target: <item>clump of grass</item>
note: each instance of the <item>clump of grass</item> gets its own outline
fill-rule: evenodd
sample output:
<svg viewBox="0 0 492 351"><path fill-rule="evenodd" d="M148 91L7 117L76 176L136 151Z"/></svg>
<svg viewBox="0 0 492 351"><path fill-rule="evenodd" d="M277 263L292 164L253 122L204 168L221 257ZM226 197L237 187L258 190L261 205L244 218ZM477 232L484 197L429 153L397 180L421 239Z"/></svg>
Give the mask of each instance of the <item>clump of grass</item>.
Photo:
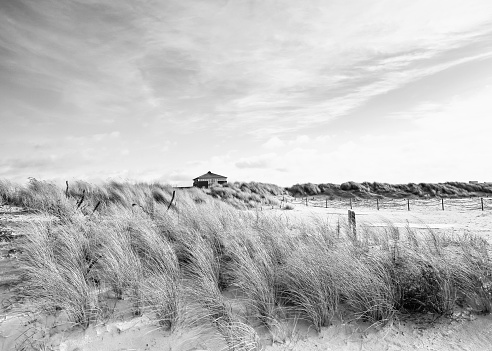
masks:
<svg viewBox="0 0 492 351"><path fill-rule="evenodd" d="M381 250L377 259L383 266L384 270L389 272L394 291L392 295L394 309L402 313L434 313L448 315L452 313L457 303L474 307L485 311L489 309L491 300L486 287L482 282L490 270L490 261L487 254L487 248L488 244L482 241L478 245L468 238L463 237L453 238L438 234L429 229L419 234L407 227L405 233L400 233L400 229L390 226L386 231L390 235L384 235L378 239Z"/></svg>
<svg viewBox="0 0 492 351"><path fill-rule="evenodd" d="M452 310L455 302L454 288L451 281L450 271L439 258L431 255L426 255L416 250L411 250L406 247L401 247L397 258L392 257L392 268L393 282L396 294L394 307L403 313L426 313L449 314Z"/></svg>
<svg viewBox="0 0 492 351"><path fill-rule="evenodd" d="M155 317L161 327L165 330L169 330L173 332L180 326L184 325L184 302L182 298L182 293L180 283L179 270L169 272L157 272L151 273L143 280L141 288L141 297L143 306L146 311L150 311Z"/></svg>
<svg viewBox="0 0 492 351"><path fill-rule="evenodd" d="M23 294L36 308L50 313L59 310L64 310L73 322L85 327L97 319L100 309L97 296L97 287L91 276L91 259L86 255L92 251L93 244L79 227L67 223L62 227L58 227L52 223L40 223L32 223L27 229L22 241L19 246L22 253L21 260L21 267L23 271Z"/></svg>
<svg viewBox="0 0 492 351"><path fill-rule="evenodd" d="M467 305L479 313L490 313L492 310L492 263L488 255L489 245L483 238L471 237L458 237L447 243L442 252L443 262L448 271L450 283L455 291L454 302L463 305Z"/></svg>
<svg viewBox="0 0 492 351"><path fill-rule="evenodd" d="M348 254L338 254L337 279L340 285L340 300L348 309L354 313L357 318L374 322L380 322L385 323L391 320L395 311L394 307L395 295L394 287L391 282L391 275L382 262L376 256L368 255L359 256Z"/></svg>
<svg viewBox="0 0 492 351"><path fill-rule="evenodd" d="M253 235L237 237L231 249L233 262L232 267L233 285L241 291L246 298L247 303L252 312L251 315L265 325L270 325L277 319L278 277L278 264L273 252L269 250L265 243Z"/></svg>
<svg viewBox="0 0 492 351"><path fill-rule="evenodd" d="M14 204L18 202L18 186L12 182L11 182L7 180L1 180L0 178L0 201L1 201L7 204Z"/></svg>
<svg viewBox="0 0 492 351"><path fill-rule="evenodd" d="M280 202L274 197L284 193L284 189L275 185L271 184L258 183L254 182L248 183L241 183L237 182L221 185L215 185L205 190L205 192L215 198L218 198L236 208L241 209L253 208L260 204L279 206Z"/></svg>
<svg viewBox="0 0 492 351"><path fill-rule="evenodd" d="M103 225L97 229L99 238L101 239L100 246L101 256L98 263L101 269L100 275L110 286L118 299L122 299L125 292L129 292L135 303L135 312L139 314L140 288L144 274L142 263L138 254L132 244L132 234L125 225L124 223L110 222Z"/></svg>
<svg viewBox="0 0 492 351"><path fill-rule="evenodd" d="M299 243L298 249L289 256L286 263L281 269L279 282L279 293L282 303L293 307L294 311L298 313L302 318L310 321L318 332L320 331L322 326L327 326L336 312L339 301L339 294L333 274L331 271L333 268L330 256L324 251L315 246Z"/></svg>
<svg viewBox="0 0 492 351"><path fill-rule="evenodd" d="M206 321L216 328L226 344L229 350L255 350L258 346L258 337L254 329L244 323L233 313L232 308L226 301L221 292L219 286L219 279L220 263L214 249L207 240L196 234L194 243L188 247L188 253L189 261L184 268L184 276L187 281L187 295L192 304L192 309L195 316L195 323Z"/></svg>

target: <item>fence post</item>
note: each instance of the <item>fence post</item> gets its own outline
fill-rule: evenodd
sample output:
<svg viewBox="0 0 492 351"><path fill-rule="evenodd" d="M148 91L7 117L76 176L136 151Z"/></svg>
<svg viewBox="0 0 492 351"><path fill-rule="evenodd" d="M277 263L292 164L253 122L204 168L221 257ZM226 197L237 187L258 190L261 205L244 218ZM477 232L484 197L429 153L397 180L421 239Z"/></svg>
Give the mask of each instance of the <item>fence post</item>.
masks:
<svg viewBox="0 0 492 351"><path fill-rule="evenodd" d="M484 210L483 196L481 199L481 208L483 212Z"/></svg>
<svg viewBox="0 0 492 351"><path fill-rule="evenodd" d="M350 209L352 209L352 200L350 197Z"/></svg>
<svg viewBox="0 0 492 351"><path fill-rule="evenodd" d="M409 212L410 210L410 208L409 199L407 199L407 206Z"/></svg>
<svg viewBox="0 0 492 351"><path fill-rule="evenodd" d="M175 198L176 193L174 189L173 192L171 200L168 206L166 211L168 211L172 205L173 201ZM176 204L175 205L176 207Z"/></svg>
<svg viewBox="0 0 492 351"><path fill-rule="evenodd" d="M441 201L442 205L442 209L444 212L444 198L440 199L443 201Z"/></svg>
<svg viewBox="0 0 492 351"><path fill-rule="evenodd" d="M308 206L308 197L306 197L306 206Z"/></svg>
<svg viewBox="0 0 492 351"><path fill-rule="evenodd" d="M327 206L328 204L328 200L326 197L325 202L325 208L329 207ZM482 203L483 205L483 200Z"/></svg>
<svg viewBox="0 0 492 351"><path fill-rule="evenodd" d="M349 226L349 230L351 230L355 240L357 232L356 231L356 221L355 212L351 210L349 210L348 213Z"/></svg>
<svg viewBox="0 0 492 351"><path fill-rule="evenodd" d="M340 215L338 216L337 229L337 238L339 238L340 234Z"/></svg>
<svg viewBox="0 0 492 351"><path fill-rule="evenodd" d="M377 199L377 210L379 210L379 200L377 197L376 201Z"/></svg>

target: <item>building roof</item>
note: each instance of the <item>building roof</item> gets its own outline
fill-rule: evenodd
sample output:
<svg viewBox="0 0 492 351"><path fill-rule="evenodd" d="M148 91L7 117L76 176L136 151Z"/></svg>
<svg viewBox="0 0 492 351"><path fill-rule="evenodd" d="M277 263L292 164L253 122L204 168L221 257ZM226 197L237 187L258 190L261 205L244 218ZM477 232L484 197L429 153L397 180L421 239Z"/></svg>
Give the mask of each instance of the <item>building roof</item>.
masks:
<svg viewBox="0 0 492 351"><path fill-rule="evenodd" d="M200 179L213 179L220 178L227 179L227 177L212 173L213 172L208 171L207 173L193 179L193 180Z"/></svg>

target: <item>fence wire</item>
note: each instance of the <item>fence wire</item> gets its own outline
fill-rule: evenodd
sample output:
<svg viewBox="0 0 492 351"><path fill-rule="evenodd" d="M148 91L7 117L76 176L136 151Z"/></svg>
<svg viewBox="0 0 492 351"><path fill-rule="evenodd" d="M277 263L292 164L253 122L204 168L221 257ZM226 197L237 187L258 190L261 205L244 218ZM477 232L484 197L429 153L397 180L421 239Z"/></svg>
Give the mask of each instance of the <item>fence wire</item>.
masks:
<svg viewBox="0 0 492 351"><path fill-rule="evenodd" d="M366 208L384 210L396 210L409 211L421 209L430 210L480 210L484 211L488 210L492 210L492 198L488 197L456 198L409 199L343 199L316 197L307 197L299 198L288 196L280 196L279 200L286 205L287 203L314 207L337 208L343 209Z"/></svg>

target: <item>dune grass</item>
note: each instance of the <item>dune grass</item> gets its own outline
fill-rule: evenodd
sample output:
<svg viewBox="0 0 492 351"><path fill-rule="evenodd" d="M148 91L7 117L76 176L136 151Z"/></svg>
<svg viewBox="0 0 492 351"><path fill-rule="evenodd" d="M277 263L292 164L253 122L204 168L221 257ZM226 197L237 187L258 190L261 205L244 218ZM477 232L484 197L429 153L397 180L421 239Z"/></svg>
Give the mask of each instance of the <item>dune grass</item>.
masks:
<svg viewBox="0 0 492 351"><path fill-rule="evenodd" d="M307 218L302 221L290 223L266 212L238 210L195 189L180 192L176 203L169 206L172 196L172 188L154 184L106 184L95 188L83 182L72 188L73 194L67 198L63 190L50 185L29 185L26 199L19 199L19 191L4 185L4 201L23 204L47 213L50 220L33 223L25 228L19 247L23 275L22 292L25 304L44 313L65 312L73 323L85 327L107 318L107 299L130 300L133 314L147 314L164 330L174 333L181 329L205 324L214 329L228 350L252 350L260 348L259 330L271 330L291 318L304 320L318 331L338 319L359 320L382 324L395 320L398 316L431 313L447 316L459 307L471 308L478 313L490 313L492 304L492 262L489 256L490 245L479 237L438 234L430 230L418 232L410 228L388 227L384 229L361 228L355 237L343 223L340 229L333 228L322 218ZM78 204L83 195L88 205L84 213ZM91 206L104 200L104 207L94 213Z"/></svg>
<svg viewBox="0 0 492 351"><path fill-rule="evenodd" d="M311 196L321 194L327 196L346 198L350 197L371 198L383 196L390 198L397 198L448 197L455 198L475 196L490 196L492 193L492 183L473 184L461 182L431 183L424 183L392 184L376 182L364 182L360 183L351 181L340 184L331 184L333 183L317 184L308 183L302 184L296 184L285 189L294 196Z"/></svg>

